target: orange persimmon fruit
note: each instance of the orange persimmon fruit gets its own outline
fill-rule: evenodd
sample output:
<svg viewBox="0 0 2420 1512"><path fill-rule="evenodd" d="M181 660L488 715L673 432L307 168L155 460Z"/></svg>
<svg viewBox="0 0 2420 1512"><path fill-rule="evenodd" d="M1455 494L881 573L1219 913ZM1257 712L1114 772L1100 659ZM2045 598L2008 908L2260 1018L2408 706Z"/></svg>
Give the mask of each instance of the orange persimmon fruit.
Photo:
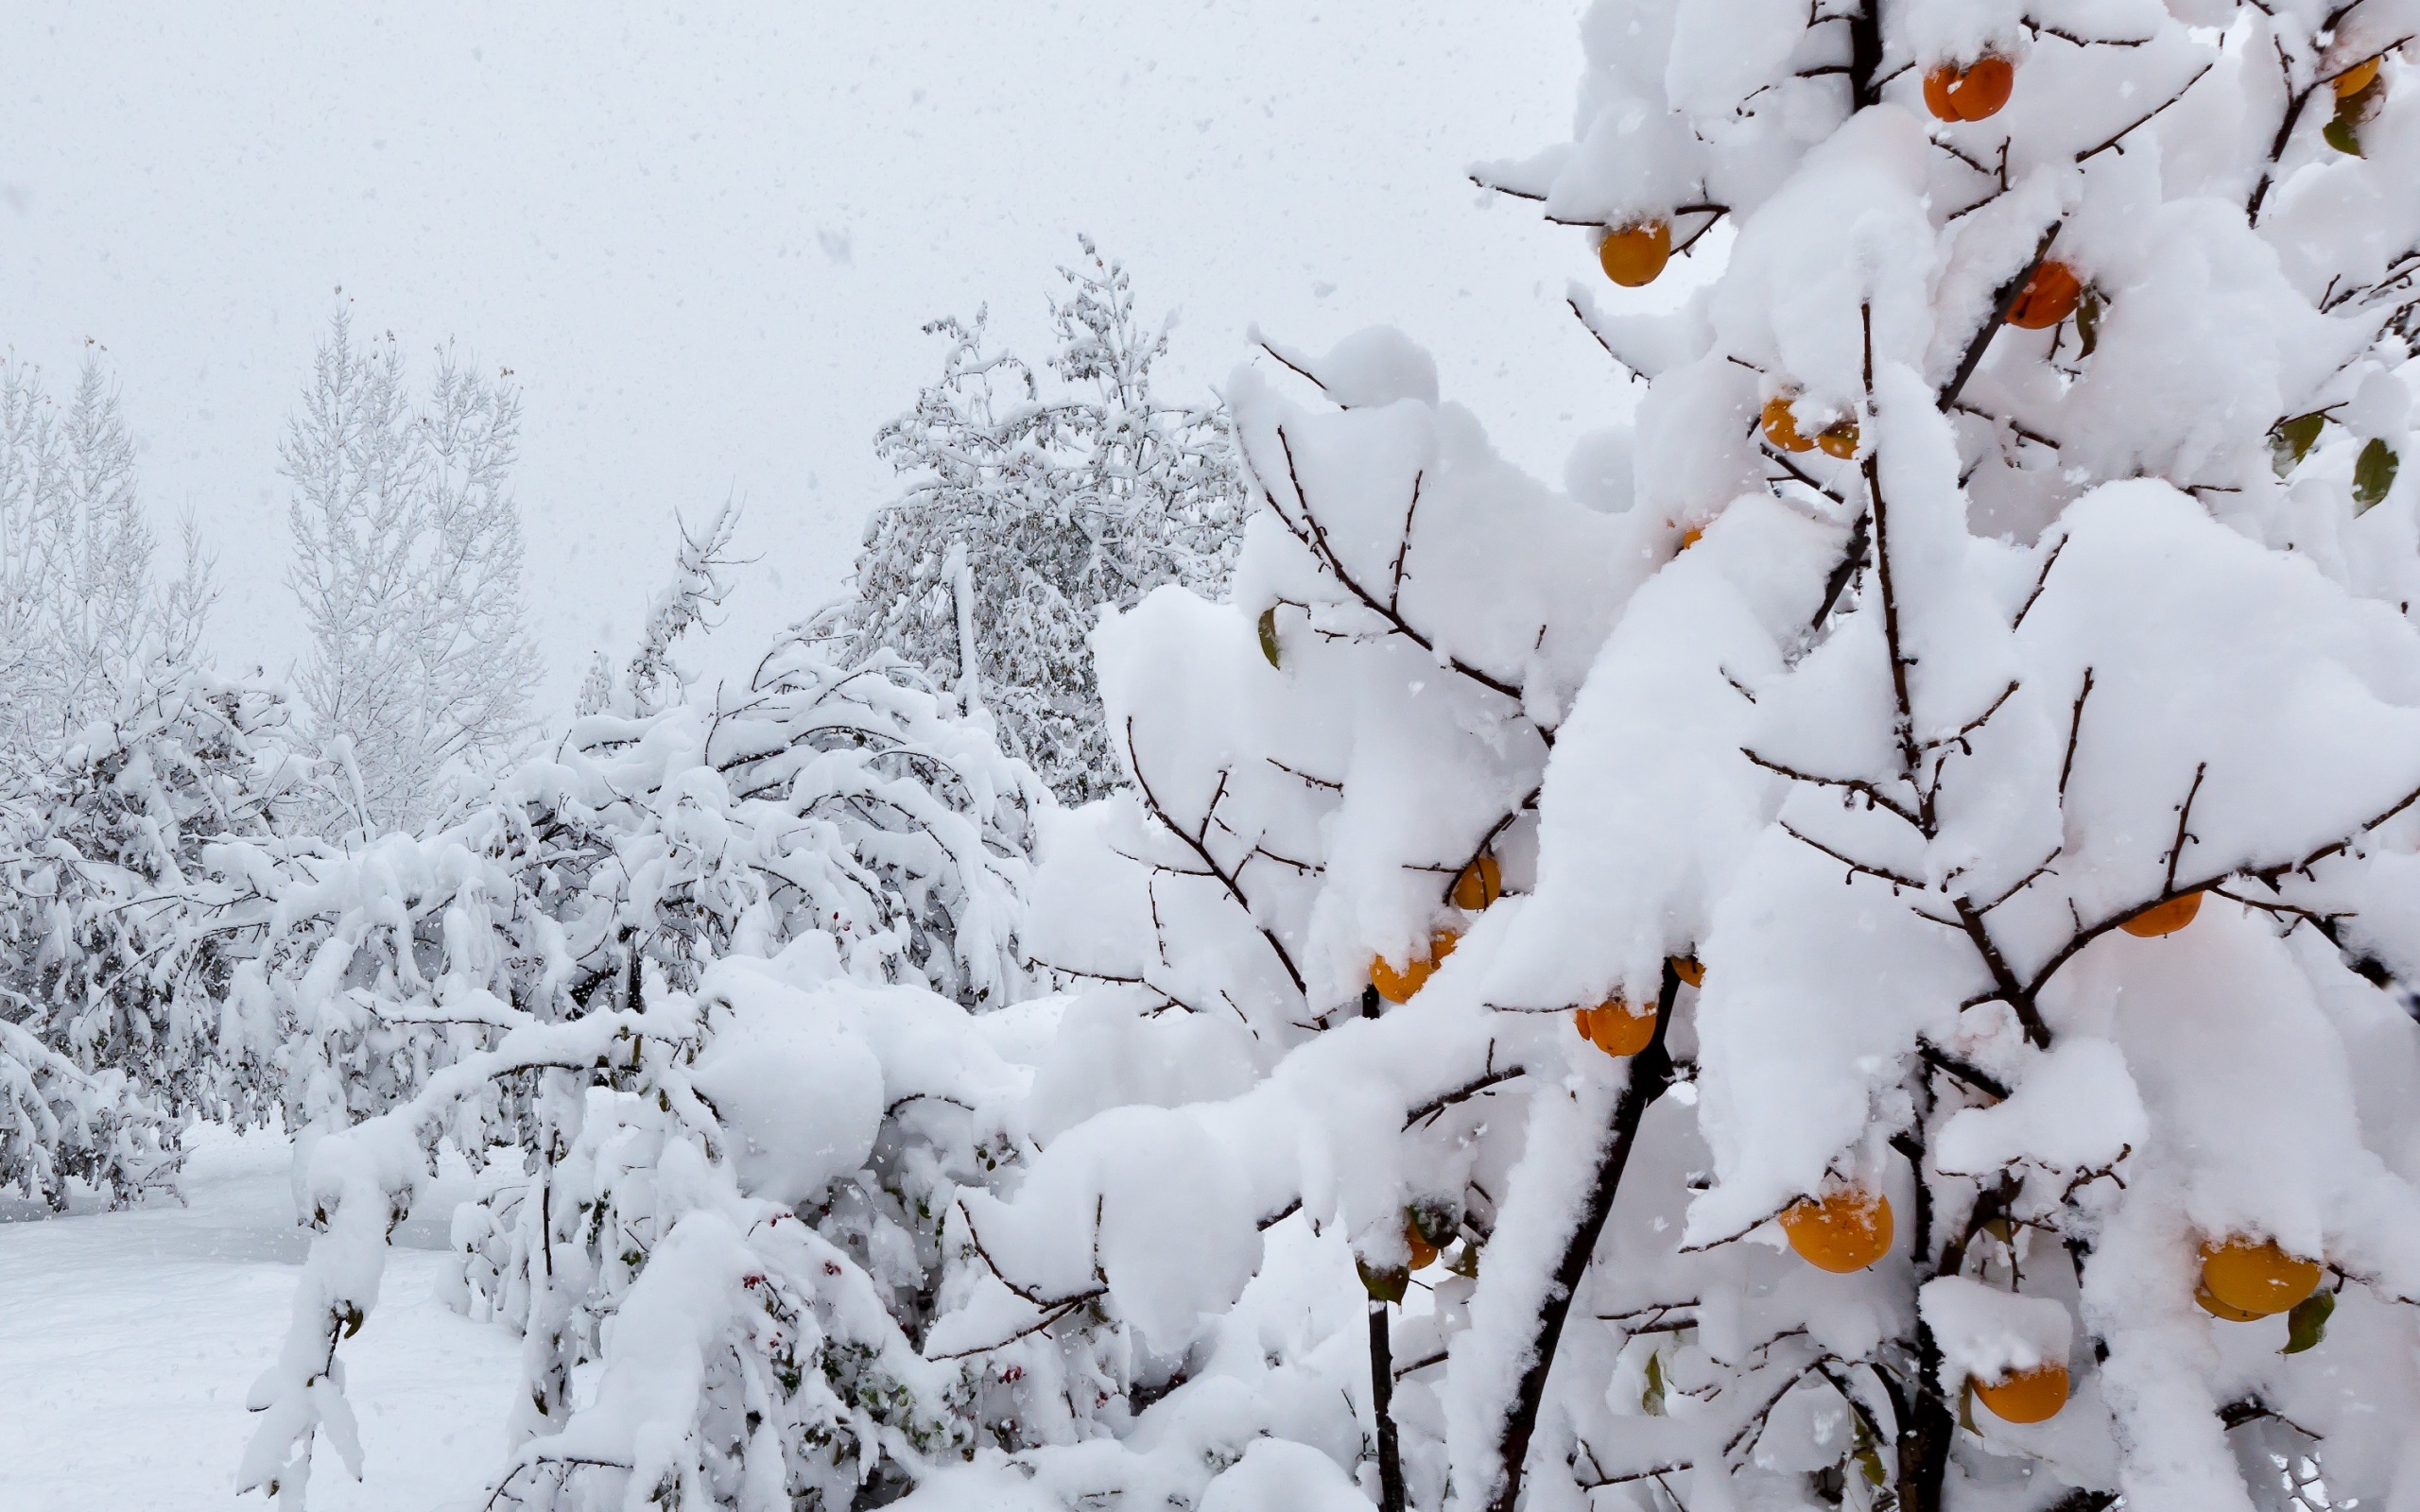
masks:
<svg viewBox="0 0 2420 1512"><path fill-rule="evenodd" d="M2289 1311L2316 1290L2323 1275L2320 1264L2288 1254L2273 1240L2256 1240L2236 1235L2221 1241L2203 1244L2201 1290L2230 1308L2260 1317Z"/></svg>
<svg viewBox="0 0 2420 1512"><path fill-rule="evenodd" d="M1870 1266L1887 1254L1893 1235L1893 1213L1886 1195L1858 1187L1842 1187L1820 1198L1803 1198L1780 1213L1779 1221L1792 1251L1816 1267L1838 1274L1851 1273Z"/></svg>
<svg viewBox="0 0 2420 1512"><path fill-rule="evenodd" d="M1483 853L1458 874L1452 889L1451 899L1455 906L1470 912L1480 912L1503 895L1499 862L1490 853Z"/></svg>
<svg viewBox="0 0 2420 1512"><path fill-rule="evenodd" d="M2034 330L2053 327L2075 311L2082 293L2082 282L2068 266L2055 261L2044 261L2033 270L2012 303L2007 318L2009 324L2023 329Z"/></svg>
<svg viewBox="0 0 2420 1512"><path fill-rule="evenodd" d="M1582 1037L1610 1056L1622 1058L1643 1052L1652 1040L1656 1020L1654 1011L1635 1012L1622 1000L1616 997L1595 1007L1575 1009L1574 1018Z"/></svg>
<svg viewBox="0 0 2420 1512"><path fill-rule="evenodd" d="M1671 235L1668 222L1663 220L1650 220L1609 232L1599 244L1599 260L1604 272L1615 284L1626 287L1638 287L1652 283L1666 267L1671 254Z"/></svg>
<svg viewBox="0 0 2420 1512"><path fill-rule="evenodd" d="M2338 76L2333 82L2334 94L2340 99L2349 98L2366 89L2377 77L2379 72L2381 58L2374 57L2348 69Z"/></svg>
<svg viewBox="0 0 2420 1512"><path fill-rule="evenodd" d="M1409 962L1398 970L1382 955L1374 955L1370 970L1371 982L1382 998L1396 1005L1408 1002L1425 984L1439 964L1454 950L1460 936L1454 931L1440 930L1431 934L1427 957Z"/></svg>
<svg viewBox="0 0 2420 1512"><path fill-rule="evenodd" d="M1924 79L1923 94L1928 111L1944 122L1972 122L1986 119L2005 106L2013 91L2014 62L1998 56L1989 55L1963 68L1946 61L1930 70Z"/></svg>
<svg viewBox="0 0 2420 1512"><path fill-rule="evenodd" d="M1995 1416L2011 1424L2031 1424L2044 1421L2059 1413L2069 1396L2069 1374L2063 1364L2048 1362L2028 1370L2013 1372L1996 1383L1975 1383L1975 1395Z"/></svg>
<svg viewBox="0 0 2420 1512"><path fill-rule="evenodd" d="M1780 450L1794 453L1802 453L1814 449L1818 440L1802 436L1797 428L1790 397L1777 395L1766 403L1761 413L1760 422L1763 433L1768 441Z"/></svg>
<svg viewBox="0 0 2420 1512"><path fill-rule="evenodd" d="M2128 935L2144 938L2159 937L2183 930L2193 921L2201 906L2202 893L2194 892L2147 908L2124 920L2119 927Z"/></svg>

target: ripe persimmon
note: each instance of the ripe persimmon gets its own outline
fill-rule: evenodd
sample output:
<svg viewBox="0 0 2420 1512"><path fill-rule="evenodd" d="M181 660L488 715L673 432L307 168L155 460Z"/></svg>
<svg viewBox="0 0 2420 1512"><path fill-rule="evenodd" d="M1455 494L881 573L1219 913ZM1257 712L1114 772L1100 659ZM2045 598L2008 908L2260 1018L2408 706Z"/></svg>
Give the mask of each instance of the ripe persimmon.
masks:
<svg viewBox="0 0 2420 1512"><path fill-rule="evenodd" d="M2228 1307L2258 1317L2290 1311L2316 1289L2323 1275L2320 1264L2288 1254L2273 1240L2233 1236L2217 1243L2205 1242L2202 1247L2201 1289Z"/></svg>
<svg viewBox="0 0 2420 1512"><path fill-rule="evenodd" d="M2333 82L2334 94L2341 100L2358 94L2374 81L2379 73L2381 59L2374 57L2350 68L2338 76Z"/></svg>
<svg viewBox="0 0 2420 1512"><path fill-rule="evenodd" d="M1608 277L1617 284L1626 287L1644 286L1657 279L1668 262L1671 252L1670 224L1663 220L1649 220L1609 232L1599 243L1599 262Z"/></svg>
<svg viewBox="0 0 2420 1512"><path fill-rule="evenodd" d="M1801 435L1796 425L1791 398L1778 395L1765 403L1761 415L1761 427L1768 441L1780 450L1794 453L1802 453L1814 449L1818 441Z"/></svg>
<svg viewBox="0 0 2420 1512"><path fill-rule="evenodd" d="M1420 1271L1435 1262L1439 1253L1438 1246L1430 1242L1422 1232L1417 1222L1408 1216L1405 1226L1405 1238L1410 1253L1409 1269L1415 1272Z"/></svg>
<svg viewBox="0 0 2420 1512"><path fill-rule="evenodd" d="M2014 1425L2043 1422L2058 1413L2069 1396L2069 1374L2063 1364L2047 1362L2029 1370L2013 1372L1996 1383L1975 1383L1975 1396L1996 1417Z"/></svg>
<svg viewBox="0 0 2420 1512"><path fill-rule="evenodd" d="M1703 537L1703 530L1693 527L1685 530L1682 538L1680 549L1685 551L1698 542Z"/></svg>
<svg viewBox="0 0 2420 1512"><path fill-rule="evenodd" d="M1582 1038L1612 1057L1624 1057L1643 1052L1652 1040L1656 1019L1654 1011L1636 1012L1622 1000L1615 997L1595 1007L1575 1010L1575 1022Z"/></svg>
<svg viewBox="0 0 2420 1512"><path fill-rule="evenodd" d="M2007 102L2013 90L2014 64L2005 58L1989 55L1963 68L1946 61L1927 72L1922 89L1927 109L1939 119L1947 122L1978 122L1996 113Z"/></svg>
<svg viewBox="0 0 2420 1512"><path fill-rule="evenodd" d="M1792 1250L1811 1264L1832 1273L1846 1274L1866 1268L1886 1256L1893 1235L1893 1213L1886 1195L1859 1187L1844 1186L1820 1198L1803 1198L1782 1212L1778 1219Z"/></svg>
<svg viewBox="0 0 2420 1512"><path fill-rule="evenodd" d="M1825 429L1816 437L1816 446L1826 455L1841 459L1853 458L1857 454L1859 441L1859 430L1856 421L1841 421Z"/></svg>
<svg viewBox="0 0 2420 1512"><path fill-rule="evenodd" d="M1453 951L1459 940L1459 933L1441 929L1431 934L1428 954L1426 958L1409 962L1398 970L1382 955L1374 955L1370 970L1371 983L1387 1001L1398 1004L1406 1003L1419 990L1441 962Z"/></svg>
<svg viewBox="0 0 2420 1512"><path fill-rule="evenodd" d="M1503 895L1499 864L1491 853L1483 853L1458 874L1451 894L1453 904L1468 912L1481 911Z"/></svg>
<svg viewBox="0 0 2420 1512"><path fill-rule="evenodd" d="M1669 963L1676 976L1683 982L1694 988L1703 988L1706 968L1692 954L1669 957Z"/></svg>
<svg viewBox="0 0 2420 1512"><path fill-rule="evenodd" d="M2082 282L2070 267L2057 261L2044 261L2033 270L2013 302L2007 318L2009 324L2024 329L2046 329L2056 325L2075 311L2082 293Z"/></svg>
<svg viewBox="0 0 2420 1512"><path fill-rule="evenodd" d="M2193 921L2201 905L2202 894L2195 892L2151 906L2124 920L2119 927L2128 935L2144 938L2158 937L2181 931Z"/></svg>
<svg viewBox="0 0 2420 1512"><path fill-rule="evenodd" d="M2205 1285L2199 1285L2196 1292L2196 1301L2206 1313L2223 1321L2238 1322L2258 1321L2264 1314L2234 1307L2214 1297Z"/></svg>

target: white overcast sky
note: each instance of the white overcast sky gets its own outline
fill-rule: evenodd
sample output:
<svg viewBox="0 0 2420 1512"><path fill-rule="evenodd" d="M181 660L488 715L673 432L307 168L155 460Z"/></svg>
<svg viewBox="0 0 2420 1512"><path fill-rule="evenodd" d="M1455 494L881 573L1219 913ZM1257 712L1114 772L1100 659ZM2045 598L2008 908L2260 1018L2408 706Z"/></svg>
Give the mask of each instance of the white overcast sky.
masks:
<svg viewBox="0 0 2420 1512"><path fill-rule="evenodd" d="M1438 352L1447 395L1473 404L1505 451L1552 481L1573 438L1628 412L1620 380L1561 305L1565 280L1592 262L1582 235L1478 194L1461 176L1471 160L1525 151L1568 134L1580 0L936 0L666 8L573 3L247 4L8 0L0 43L0 344L65 380L88 339L103 345L142 445L143 489L165 543L189 507L219 555L221 659L283 672L299 651L275 444L339 284L361 323L423 352L449 336L521 384L527 412L517 488L529 538L529 603L551 667L546 713L558 717L591 647L623 653L667 563L676 508L693 518L735 492L751 567L706 662L725 672L839 587L867 512L892 486L870 441L939 364L923 321L990 301L996 326L1038 353L1053 271L1084 230L1131 266L1145 308L1180 312L1171 387L1198 391L1245 358L1247 325L1314 350L1364 324L1396 323Z"/></svg>

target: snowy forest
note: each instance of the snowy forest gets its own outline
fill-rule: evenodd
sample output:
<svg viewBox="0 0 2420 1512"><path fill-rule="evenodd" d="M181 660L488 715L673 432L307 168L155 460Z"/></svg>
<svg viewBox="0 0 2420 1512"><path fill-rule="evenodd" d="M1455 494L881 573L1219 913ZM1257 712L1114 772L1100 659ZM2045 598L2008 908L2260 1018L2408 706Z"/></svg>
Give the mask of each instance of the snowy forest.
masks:
<svg viewBox="0 0 2420 1512"><path fill-rule="evenodd" d="M389 332L354 291L323 305L274 447L284 585L307 637L285 664L236 665L214 648L228 541L147 494L128 386L106 351L0 359L0 1280L19 1241L200 1212L205 1173L248 1151L278 1212L275 1323L235 1341L246 1391L210 1409L191 1505L415 1508L375 1444L388 1407L431 1416L476 1508L571 1512L2415 1512L2420 1499L2420 0L1590 0L1552 71L1579 81L1562 137L1512 142L1445 108L1463 214L1512 215L1568 276L1542 298L1627 396L1565 459L1497 442L1405 309L1393 323L1205 344L1150 265L1070 226L1046 276L895 333L928 375L861 444L882 467L843 584L729 667L705 650L792 515L713 484L657 506L658 591L559 700L529 601L557 547L523 516L528 394L470 331ZM73 1445L0 1442L0 1457L64 1456L40 1504L82 1505L77 1464L141 1435L155 1367L95 1355L112 1418ZM496 1388L414 1400L369 1354L409 1330L493 1353Z"/></svg>

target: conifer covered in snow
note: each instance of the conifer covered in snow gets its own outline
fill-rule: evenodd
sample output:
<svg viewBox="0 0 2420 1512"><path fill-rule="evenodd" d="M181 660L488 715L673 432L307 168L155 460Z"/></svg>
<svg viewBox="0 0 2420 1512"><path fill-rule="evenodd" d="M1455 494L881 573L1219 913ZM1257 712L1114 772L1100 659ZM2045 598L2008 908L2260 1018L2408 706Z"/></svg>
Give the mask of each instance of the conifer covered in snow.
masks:
<svg viewBox="0 0 2420 1512"><path fill-rule="evenodd" d="M317 738L341 742L357 782L351 821L364 834L434 818L458 779L478 777L513 753L529 731L528 698L539 670L519 599L523 547L517 506L508 489L518 442L519 399L508 382L484 378L449 347L441 351L425 400L416 404L406 362L392 336L357 340L349 311L338 310L315 356L314 370L282 447L283 468L293 489L289 516L295 559L288 578L302 602L313 643L300 675L302 702Z"/></svg>
<svg viewBox="0 0 2420 1512"><path fill-rule="evenodd" d="M986 318L940 319L925 329L949 340L942 377L877 437L877 451L909 480L908 492L875 512L856 569L854 597L837 617L858 655L887 647L994 718L1005 749L1034 765L1063 800L1084 801L1118 781L1086 644L1101 606L1129 607L1153 587L1172 582L1216 596L1229 573L1243 506L1223 413L1214 406L1168 404L1154 394L1152 367L1167 352L1169 321L1155 327L1138 318L1125 267L1103 257L1086 237L1080 265L1061 270L1066 297L1052 301L1054 390L1015 355L987 346Z"/></svg>

